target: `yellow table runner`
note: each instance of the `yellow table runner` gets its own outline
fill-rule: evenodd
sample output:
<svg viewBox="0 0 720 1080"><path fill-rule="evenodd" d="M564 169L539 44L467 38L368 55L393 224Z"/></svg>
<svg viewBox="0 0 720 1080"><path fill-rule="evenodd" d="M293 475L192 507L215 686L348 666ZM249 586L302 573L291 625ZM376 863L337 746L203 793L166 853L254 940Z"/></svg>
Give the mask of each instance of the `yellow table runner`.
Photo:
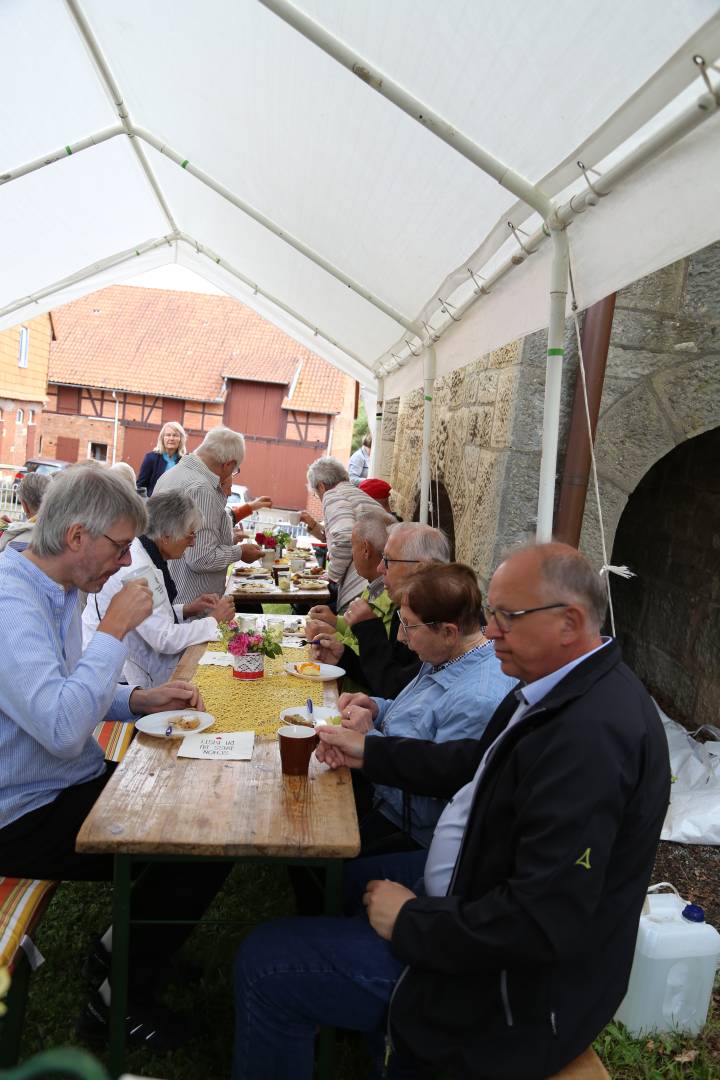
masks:
<svg viewBox="0 0 720 1080"><path fill-rule="evenodd" d="M265 658L265 674L262 679L244 681L233 677L232 668L199 665L194 680L203 697L206 711L216 717L216 721L207 732L224 732L254 730L258 736L273 736L280 725L280 711L292 707L303 707L308 697L319 707L323 702L323 683L301 680L284 672L284 663L301 661L308 658L308 648L288 650L278 658Z"/></svg>

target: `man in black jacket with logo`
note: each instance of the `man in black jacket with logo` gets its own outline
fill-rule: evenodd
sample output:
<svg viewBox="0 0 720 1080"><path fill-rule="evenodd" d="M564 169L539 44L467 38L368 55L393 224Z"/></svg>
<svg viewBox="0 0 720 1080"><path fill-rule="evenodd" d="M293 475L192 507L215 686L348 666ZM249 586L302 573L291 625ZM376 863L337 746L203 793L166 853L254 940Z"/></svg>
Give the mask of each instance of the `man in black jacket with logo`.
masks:
<svg viewBox="0 0 720 1080"><path fill-rule="evenodd" d="M433 744L414 740L372 739L344 730L323 731L319 755L332 765L360 765L371 780L452 799L437 824L422 882L409 890L413 868L399 856L376 871L363 896L368 920L288 920L261 928L240 952L237 965L238 1025L235 1078L279 1076L288 1051L301 1061L318 1021L374 1032L385 1020L395 1052L388 1075L409 1078L437 1074L464 1080L545 1080L583 1052L613 1015L626 991L640 914L669 797L669 764L666 740L653 702L621 658L618 644L599 635L605 604L602 583L584 558L566 545L550 544L516 551L497 569L488 591L488 630L505 673L523 681L500 705L481 740ZM255 1067L264 1056L273 1062L274 1074Z"/></svg>

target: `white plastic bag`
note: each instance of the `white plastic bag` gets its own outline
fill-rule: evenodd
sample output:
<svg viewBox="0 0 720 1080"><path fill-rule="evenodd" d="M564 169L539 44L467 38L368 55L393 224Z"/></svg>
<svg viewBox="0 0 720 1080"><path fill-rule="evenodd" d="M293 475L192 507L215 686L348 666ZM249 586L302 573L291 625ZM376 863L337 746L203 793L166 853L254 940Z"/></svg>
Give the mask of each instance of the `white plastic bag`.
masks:
<svg viewBox="0 0 720 1080"><path fill-rule="evenodd" d="M714 742L703 744L697 743L684 727L672 720L658 707L668 742L672 776L671 799L660 839L691 844L720 844L720 755ZM718 730L706 725L707 730Z"/></svg>

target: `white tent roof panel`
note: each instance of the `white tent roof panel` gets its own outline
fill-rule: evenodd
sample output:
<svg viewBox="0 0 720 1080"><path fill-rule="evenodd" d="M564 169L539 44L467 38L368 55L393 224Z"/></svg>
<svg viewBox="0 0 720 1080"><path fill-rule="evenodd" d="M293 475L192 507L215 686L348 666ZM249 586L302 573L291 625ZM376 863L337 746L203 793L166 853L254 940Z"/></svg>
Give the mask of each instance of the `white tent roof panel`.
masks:
<svg viewBox="0 0 720 1080"><path fill-rule="evenodd" d="M371 89L256 0L126 0L121 6L100 0L6 0L0 7L0 65L13 90L0 105L0 174L119 123L117 104L98 71L73 9L82 13L134 125L146 130L410 321L441 322L439 296L458 305L471 289L467 267L486 277L489 262L509 250L507 218L518 224L533 217L529 207ZM720 21L715 0L642 0L579 4L572 0L530 6L523 0L448 0L439 6L434 0L302 0L300 8L477 143L554 196L578 181L577 156L604 170L608 156L638 140L638 132L691 84L694 99L705 90L691 56L699 50L710 64L720 55ZM0 273L0 327L162 261L181 261L244 299L370 386L374 366L404 348L405 328L138 138L178 230L169 246L162 239L174 231L124 134L0 185L5 261ZM717 124L713 118L632 182L573 223L567 230L582 304L718 236L718 211L711 198ZM486 349L546 324L548 279L544 249L508 276L449 332L437 354L439 365L465 363ZM415 361L388 379L388 386L419 382ZM191 237L221 260L191 250L180 234ZM31 306L16 306L24 293L48 293Z"/></svg>

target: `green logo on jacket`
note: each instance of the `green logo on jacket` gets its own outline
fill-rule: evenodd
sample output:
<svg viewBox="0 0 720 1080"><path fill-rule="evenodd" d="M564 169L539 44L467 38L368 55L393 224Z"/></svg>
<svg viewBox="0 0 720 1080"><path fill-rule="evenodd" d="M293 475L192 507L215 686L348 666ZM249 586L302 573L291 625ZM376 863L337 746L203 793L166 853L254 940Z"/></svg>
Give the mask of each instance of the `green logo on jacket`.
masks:
<svg viewBox="0 0 720 1080"><path fill-rule="evenodd" d="M590 857L591 849L589 846L581 855L576 861L575 864L583 867L587 870L591 870Z"/></svg>

